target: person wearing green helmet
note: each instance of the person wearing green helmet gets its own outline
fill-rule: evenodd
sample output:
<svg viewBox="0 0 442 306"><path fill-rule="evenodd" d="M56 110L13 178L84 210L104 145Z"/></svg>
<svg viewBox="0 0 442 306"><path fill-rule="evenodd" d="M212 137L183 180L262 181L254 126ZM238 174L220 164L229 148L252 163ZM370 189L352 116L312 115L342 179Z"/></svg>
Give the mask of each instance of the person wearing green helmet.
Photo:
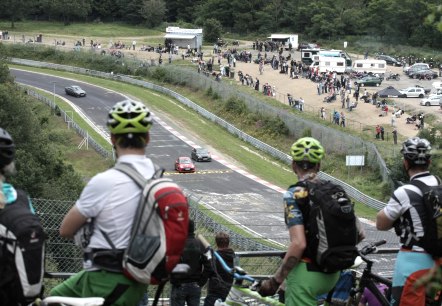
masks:
<svg viewBox="0 0 442 306"><path fill-rule="evenodd" d="M147 290L146 285L137 282L126 277L122 272L122 258L124 250L128 246L132 224L140 196L141 190L129 176L115 169L111 168L95 176L89 181L74 205L63 219L60 229L60 236L67 238L75 238L76 243L82 247L84 255L83 270L51 290L50 295L76 297L105 297L107 305L137 305ZM130 100L126 100L115 104L109 112L107 123L117 158L116 163L128 163L147 179L151 178L155 170L153 162L145 156L145 149L149 141L149 131L152 125L152 116L149 110L143 103ZM114 245L114 250L102 233L105 232Z"/></svg>
<svg viewBox="0 0 442 306"><path fill-rule="evenodd" d="M292 168L298 179L298 184L290 186L284 195L285 222L289 230L290 242L285 256L280 267L272 277L262 282L258 291L260 295L265 296L274 295L279 289L282 283L285 282L285 305L294 306L300 305L307 306L317 305L317 297L330 291L335 285L339 278L340 272L326 273L323 272L315 266L314 260L309 252L308 241L306 233L306 222L308 218L308 209L306 205L308 202L308 189L301 183L305 181L315 182L319 182L318 173L320 169L321 161L324 157L325 151L319 141L311 137L304 137L297 140L292 146L290 151L292 158ZM363 240L364 235L361 227L359 223L357 227L359 231L359 240Z"/></svg>

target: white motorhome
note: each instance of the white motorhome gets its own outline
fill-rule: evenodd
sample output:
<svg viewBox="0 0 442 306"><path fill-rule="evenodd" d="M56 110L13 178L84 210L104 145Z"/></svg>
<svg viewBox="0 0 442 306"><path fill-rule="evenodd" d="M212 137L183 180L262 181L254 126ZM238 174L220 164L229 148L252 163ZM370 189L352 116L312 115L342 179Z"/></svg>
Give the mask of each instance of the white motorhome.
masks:
<svg viewBox="0 0 442 306"><path fill-rule="evenodd" d="M387 65L385 60L368 59L364 59L362 60L356 60L354 61L352 69L357 72L364 72L376 74L380 75L384 75L386 73Z"/></svg>
<svg viewBox="0 0 442 306"><path fill-rule="evenodd" d="M330 57L318 56L314 56L314 60L310 67L318 70L320 73L329 72L344 73L346 69L346 59L341 57Z"/></svg>
<svg viewBox="0 0 442 306"><path fill-rule="evenodd" d="M271 34L271 36L267 38L274 42L279 42L283 44L284 48L288 50L289 48L289 44L291 44L292 48L292 49L296 50L298 47L299 46L298 41L298 34Z"/></svg>
<svg viewBox="0 0 442 306"><path fill-rule="evenodd" d="M347 52L340 50L330 49L332 50L320 50L319 54L318 54L319 56L330 57L341 57L346 59L346 65L347 67L351 67L352 65L352 60L350 56L349 56Z"/></svg>
<svg viewBox="0 0 442 306"><path fill-rule="evenodd" d="M302 63L309 65L314 61L314 56L316 56L320 51L320 49L318 48L307 48L305 49L301 49L301 59Z"/></svg>

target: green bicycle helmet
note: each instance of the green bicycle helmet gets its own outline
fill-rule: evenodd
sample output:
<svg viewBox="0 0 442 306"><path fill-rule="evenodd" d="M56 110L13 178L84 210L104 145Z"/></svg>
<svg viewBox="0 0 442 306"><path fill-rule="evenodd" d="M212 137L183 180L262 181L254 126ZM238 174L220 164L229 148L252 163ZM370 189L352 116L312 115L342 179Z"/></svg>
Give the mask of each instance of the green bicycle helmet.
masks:
<svg viewBox="0 0 442 306"><path fill-rule="evenodd" d="M146 133L149 131L152 125L152 118L151 114L149 110L145 105L140 102L129 100L125 100L120 102L119 102L113 106L109 113L107 124L112 134Z"/></svg>
<svg viewBox="0 0 442 306"><path fill-rule="evenodd" d="M319 141L313 138L309 137L299 138L292 146L290 152L294 162L295 160L296 162L303 161L307 161L311 163L315 164L319 163L324 156L325 153L323 148Z"/></svg>
<svg viewBox="0 0 442 306"><path fill-rule="evenodd" d="M410 161L417 165L424 165L428 163L431 157L430 150L431 152L431 147L430 142L426 139L417 137L413 137L408 139L403 143L401 151L405 158Z"/></svg>

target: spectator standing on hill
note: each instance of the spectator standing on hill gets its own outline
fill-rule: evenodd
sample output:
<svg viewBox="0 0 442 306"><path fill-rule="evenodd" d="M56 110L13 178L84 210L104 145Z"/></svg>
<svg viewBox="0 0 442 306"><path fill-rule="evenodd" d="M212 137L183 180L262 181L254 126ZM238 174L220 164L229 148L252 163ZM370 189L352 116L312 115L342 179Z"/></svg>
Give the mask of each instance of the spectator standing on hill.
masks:
<svg viewBox="0 0 442 306"><path fill-rule="evenodd" d="M195 237L195 225L193 220L189 220L189 227L188 236L183 253L181 257L181 262L190 265L190 271L185 276L175 277L172 274L171 282L172 286L170 298L170 306L183 306L186 304L189 306L196 306L200 305L201 289L205 284L211 272L211 268L210 263L205 254L205 248L200 240Z"/></svg>
<svg viewBox="0 0 442 306"><path fill-rule="evenodd" d="M392 113L391 120L391 126L394 127L396 126L396 117L395 113Z"/></svg>
<svg viewBox="0 0 442 306"><path fill-rule="evenodd" d="M304 104L305 102L303 98L301 97L300 96L299 103L299 109L300 111L304 111Z"/></svg>
<svg viewBox="0 0 442 306"><path fill-rule="evenodd" d="M55 287L51 291L51 295L55 296L78 297L107 297L106 302L115 306L132 305L137 305L147 290L146 285L130 279L124 275L121 258L129 243L131 227L139 201L141 190L135 182L125 174L112 168L95 176L89 181L76 202L63 219L60 228L60 236L67 238L77 237L76 241L83 240L86 234L82 235L80 229L91 228L88 220L93 219L94 224L92 233L87 242L81 241L88 246L84 250L84 269ZM145 151L150 139L149 132L152 125L152 116L149 110L144 104L130 100L125 100L114 105L108 115L107 124L111 133L111 140L118 158L117 163L126 163L132 166L146 179L151 177L154 173L154 166L151 160L145 156ZM105 240L103 232L107 234L109 240ZM108 241L112 241L114 245L110 245Z"/></svg>
<svg viewBox="0 0 442 306"><path fill-rule="evenodd" d="M350 109L350 97L348 94L346 98L346 103L347 109Z"/></svg>
<svg viewBox="0 0 442 306"><path fill-rule="evenodd" d="M345 91L344 93L341 89L340 95L341 101L341 108L345 108Z"/></svg>
<svg viewBox="0 0 442 306"><path fill-rule="evenodd" d="M285 292L285 306L317 306L317 296L328 292L336 285L341 272L327 273L322 272L315 265L311 249L312 242L307 232L310 227L308 220L310 200L308 188L297 184L289 187L284 195L285 221L289 231L290 243L280 266L272 277L262 282L258 292L261 296L270 296L275 294L284 281L286 285ZM291 147L292 167L297 176L300 183L319 183L318 173L325 153L324 148L315 138L305 137L297 140ZM356 219L356 225L358 232L359 240L363 239L365 235L358 219Z"/></svg>
<svg viewBox="0 0 442 306"><path fill-rule="evenodd" d="M340 115L341 121L340 126L345 127L346 125L346 120L345 122L346 118L345 115L343 111L341 111Z"/></svg>
<svg viewBox="0 0 442 306"><path fill-rule="evenodd" d="M380 135L382 140L384 140L384 127L382 126L380 126Z"/></svg>
<svg viewBox="0 0 442 306"><path fill-rule="evenodd" d="M135 50L136 45L136 41L134 40L133 39L132 45L132 49Z"/></svg>
<svg viewBox="0 0 442 306"><path fill-rule="evenodd" d="M393 140L395 145L397 144L397 130L395 127L392 132L393 136Z"/></svg>
<svg viewBox="0 0 442 306"><path fill-rule="evenodd" d="M325 120L326 118L325 108L323 107L321 107L320 113L321 119Z"/></svg>
<svg viewBox="0 0 442 306"><path fill-rule="evenodd" d="M9 224L8 219L17 219L21 217L20 226L25 225L23 220L25 216L21 213L25 212L34 214L35 212L28 194L24 191L14 186L7 180L17 172L15 165L15 158L16 146L10 134L5 130L0 127L0 224L2 228L2 233L0 241L0 304L16 306L21 305L28 305L31 301L23 296L23 293L19 273L22 273L16 267L15 261L17 257L15 255L15 249L20 243L12 239L9 240L5 237L11 237L7 230L17 233L14 229L7 226ZM31 251L30 255L34 256L39 254L32 250L32 244L36 245L40 241L39 246L43 245L42 237L44 233L33 229L32 237L30 232L26 233L22 230L23 237L34 238L35 242L27 241L26 249ZM34 262L37 264L40 259L37 257ZM27 222L31 222L29 218L25 218ZM26 227L29 231L32 227ZM40 284L35 282L33 286ZM39 256L44 256L41 252ZM38 292L35 293L37 298ZM34 278L35 281L39 280Z"/></svg>
<svg viewBox="0 0 442 306"><path fill-rule="evenodd" d="M216 264L214 265L212 274L209 279L208 286L208 292L204 302L204 306L213 306L216 300L220 299L224 302L229 294L233 281L233 277L231 273L226 272L219 261L216 261ZM217 248L217 252L223 259L229 267L234 267L234 259L235 255L234 251L229 247L230 239L228 234L224 232L216 233L215 240Z"/></svg>
<svg viewBox="0 0 442 306"><path fill-rule="evenodd" d="M403 168L410 179L408 183L397 188L384 208L378 212L376 219L376 226L378 230L387 231L393 228L400 239L401 248L397 254L393 276L391 292L391 306L420 306L426 304L426 297L425 286L415 287L415 282L424 275L437 264L440 264L441 258L433 256L423 248L422 238L429 232L423 197L426 186L437 186L442 183L438 177L430 173L429 168L431 161L431 143L424 138L414 137L406 140L402 145L401 151Z"/></svg>
<svg viewBox="0 0 442 306"><path fill-rule="evenodd" d="M379 125L377 125L375 129L376 133L375 137L376 139L380 139L380 137L381 129Z"/></svg>

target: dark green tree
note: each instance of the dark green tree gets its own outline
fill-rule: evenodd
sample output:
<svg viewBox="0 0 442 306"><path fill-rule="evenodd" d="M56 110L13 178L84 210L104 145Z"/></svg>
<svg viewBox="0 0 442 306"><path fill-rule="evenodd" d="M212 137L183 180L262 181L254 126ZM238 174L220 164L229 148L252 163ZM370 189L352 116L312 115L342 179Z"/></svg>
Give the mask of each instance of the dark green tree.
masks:
<svg viewBox="0 0 442 306"><path fill-rule="evenodd" d="M141 7L140 12L141 17L145 20L145 24L150 27L154 27L160 25L164 20L165 19L166 7L164 0L144 0Z"/></svg>
<svg viewBox="0 0 442 306"><path fill-rule="evenodd" d="M79 0L75 1L67 0L58 0L54 1L45 3L49 6L46 8L51 14L55 18L64 22L65 25L69 25L73 20L86 20L88 16L92 9L92 0Z"/></svg>
<svg viewBox="0 0 442 306"><path fill-rule="evenodd" d="M75 172L71 166L65 163L63 153L58 151L49 139L54 132L48 128L45 117L50 116L50 110L42 104L23 94L10 79L8 71L4 68L5 63L0 62L0 79L4 81L0 83L0 126L8 131L12 136L16 145L16 159L17 175L11 178L11 182L28 191L31 197L38 197L50 199L76 199L79 195L83 186L80 176Z"/></svg>
<svg viewBox="0 0 442 306"><path fill-rule="evenodd" d="M7 19L11 22L11 28L15 28L15 22L20 20L25 17L26 17L28 12L32 11L33 3L31 0L1 0L0 3L1 3L0 16Z"/></svg>
<svg viewBox="0 0 442 306"><path fill-rule="evenodd" d="M216 42L219 37L221 37L221 33L222 29L221 23L216 19L210 18L205 21L203 31L204 37L204 41L212 43Z"/></svg>

